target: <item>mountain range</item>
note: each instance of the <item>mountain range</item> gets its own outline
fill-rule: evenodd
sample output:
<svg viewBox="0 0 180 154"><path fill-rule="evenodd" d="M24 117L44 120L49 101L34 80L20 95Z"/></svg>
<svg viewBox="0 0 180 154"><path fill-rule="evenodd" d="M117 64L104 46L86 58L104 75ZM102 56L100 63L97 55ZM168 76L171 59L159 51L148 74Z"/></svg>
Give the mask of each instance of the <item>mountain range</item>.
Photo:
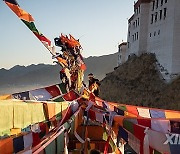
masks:
<svg viewBox="0 0 180 154"><path fill-rule="evenodd" d="M52 85L60 82L59 76L59 72L61 68L59 65L41 64L32 64L28 66L23 66L17 65L8 70L4 68L0 69L0 94L8 94L22 91L29 90L41 87ZM86 63L87 69L85 73L85 82L87 82L87 76L89 73L93 73L97 79L98 77L99 81L105 77L107 73L112 72L117 65L117 53L113 54L100 56L91 56L87 58L84 59L85 63Z"/></svg>

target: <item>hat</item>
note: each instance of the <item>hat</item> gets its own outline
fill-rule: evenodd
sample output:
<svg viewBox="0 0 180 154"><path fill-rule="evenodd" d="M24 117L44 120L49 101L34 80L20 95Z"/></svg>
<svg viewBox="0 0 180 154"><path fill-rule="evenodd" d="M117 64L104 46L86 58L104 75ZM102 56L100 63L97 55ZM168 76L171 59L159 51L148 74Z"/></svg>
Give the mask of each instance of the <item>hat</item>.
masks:
<svg viewBox="0 0 180 154"><path fill-rule="evenodd" d="M93 73L89 73L88 76L89 77L94 77Z"/></svg>

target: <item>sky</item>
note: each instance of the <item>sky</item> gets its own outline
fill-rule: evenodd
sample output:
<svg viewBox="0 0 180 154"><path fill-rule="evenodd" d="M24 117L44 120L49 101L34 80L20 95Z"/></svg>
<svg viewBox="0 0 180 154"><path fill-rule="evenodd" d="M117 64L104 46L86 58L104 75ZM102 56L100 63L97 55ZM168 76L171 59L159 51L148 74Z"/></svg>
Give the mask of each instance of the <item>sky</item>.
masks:
<svg viewBox="0 0 180 154"><path fill-rule="evenodd" d="M127 21L133 13L133 8L134 0L64 0L17 0L21 8L25 10L31 14L35 20L35 24L38 30L42 33L54 43L53 39L61 34L59 33L68 34L72 34L75 38L79 38L83 49L82 55L85 57L105 55L114 53L118 51L118 44L122 42L127 40ZM43 63L48 64L52 64L52 60L51 55L49 52L33 34L6 5L2 0L0 0L0 68L4 68L8 69L16 65L26 65ZM57 47L57 52L59 49Z"/></svg>

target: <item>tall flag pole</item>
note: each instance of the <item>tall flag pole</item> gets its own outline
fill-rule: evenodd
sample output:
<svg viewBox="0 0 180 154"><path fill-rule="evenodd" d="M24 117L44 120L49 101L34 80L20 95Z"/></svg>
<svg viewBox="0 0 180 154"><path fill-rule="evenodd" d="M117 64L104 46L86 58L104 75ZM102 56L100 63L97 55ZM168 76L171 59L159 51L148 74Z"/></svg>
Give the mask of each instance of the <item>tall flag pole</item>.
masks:
<svg viewBox="0 0 180 154"><path fill-rule="evenodd" d="M55 45L59 47L61 47L61 52L62 50L63 54L56 53L55 47L47 37L45 36L36 28L33 17L29 13L22 9L16 0L3 0L6 4L20 19L32 32L51 53L53 58L56 58L58 62L63 68L60 72L60 76L65 76L65 79L63 79L64 82L67 86L68 91L73 89L74 90L80 91L81 87L82 87L84 72L86 70L86 66L83 60L83 58L80 52L82 48L79 42L79 40L76 40L72 35L66 36L62 35L58 38L55 38Z"/></svg>

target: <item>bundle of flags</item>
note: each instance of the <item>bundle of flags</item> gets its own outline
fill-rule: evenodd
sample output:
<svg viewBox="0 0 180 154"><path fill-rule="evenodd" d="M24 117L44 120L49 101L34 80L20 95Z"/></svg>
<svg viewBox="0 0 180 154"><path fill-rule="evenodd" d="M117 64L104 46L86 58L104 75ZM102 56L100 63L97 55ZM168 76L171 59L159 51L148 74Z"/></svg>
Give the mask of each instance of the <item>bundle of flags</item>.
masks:
<svg viewBox="0 0 180 154"><path fill-rule="evenodd" d="M51 41L38 30L35 25L33 17L27 12L21 8L16 0L4 0L7 5L20 19L32 32L41 42L50 52L52 54L52 58L56 58L58 63L62 66L62 68L60 72L60 77L62 81L66 86L67 91L74 89L78 91L79 91L82 85L83 78L84 74L85 69L86 71L86 66L83 60L83 58L80 52L82 48L78 39L77 41L72 35L68 35L71 37L65 36L61 34L60 38L55 38L55 45L59 47L61 47L62 54L56 52L55 46L53 45Z"/></svg>
<svg viewBox="0 0 180 154"><path fill-rule="evenodd" d="M63 126L68 121L72 122L72 116L73 118L73 133L77 139L80 143L85 144L88 137L88 135L84 138L80 137L78 133L77 134L77 129L82 123L86 123L87 127L92 122L98 123L104 128L104 132L102 137L106 142L104 149L104 153L108 153L109 148L117 153L123 153L123 146L127 143L137 153L143 154L156 152L157 153L169 153L178 154L179 150L179 141L177 136L180 134L180 112L177 111L148 108L136 106L121 104L111 102L107 102L99 98L94 96L94 98L90 97L86 100L82 95L69 102L70 106L66 105L66 111L61 117L58 123L56 117L54 121L54 117L61 109L58 102L51 102L43 103L43 113L48 113L44 117L44 119L48 119L51 123L53 122L56 129ZM39 111L37 109L36 103L32 103L20 101L20 105L22 106L22 103L29 105L32 104L37 111L31 113L37 116ZM24 110L21 106L20 110L19 110L17 104L12 111L15 115L13 117L15 118L18 111ZM44 147L53 147L58 148L54 141L56 138L50 143ZM2 109L3 109L2 105L8 105L7 101L6 103L0 103ZM18 127L16 119L14 125ZM74 113L79 109L78 115ZM36 122L36 126L35 129L39 127ZM43 123L40 120L39 125ZM22 111L19 115L23 115ZM82 118L84 114L86 118ZM89 90L85 89L86 93ZM59 122L63 119L62 123ZM92 133L91 131L86 134ZM46 150L45 148L40 150ZM79 114L81 115L79 118ZM34 123L37 121L33 121ZM44 130L46 130L44 126ZM35 149L38 150L39 148Z"/></svg>
<svg viewBox="0 0 180 154"><path fill-rule="evenodd" d="M0 103L0 108L1 112L0 123L1 123L0 128L0 136L8 135L12 135L17 132L21 132L21 130L22 130L36 123L48 121L49 122L53 122L54 124L64 116L67 109L69 105L69 102L63 101L65 102L39 102L31 101L27 102L14 100L1 100ZM5 119L3 115L5 115Z"/></svg>
<svg viewBox="0 0 180 154"><path fill-rule="evenodd" d="M12 119L5 119L6 122L12 122L13 124L11 125L10 134L6 132L1 132L0 143L0 153L19 153L17 152L24 153L36 153L36 151L47 151L46 154L51 148L56 139L56 145L57 151L64 151L64 144L63 146L65 136L64 133L69 130L75 119L75 115L77 115L79 111L79 106L76 101L59 103L54 102L34 103L28 103L21 101L17 101L8 100L0 102L1 109L5 112L10 112ZM5 107L10 104L12 104L13 109L9 110L11 106ZM24 127L24 121L26 121L26 127ZM2 116L0 119L0 123L2 123ZM3 131L4 128L0 128L0 131ZM30 110L30 107L33 107L33 110ZM41 105L40 108L36 104ZM7 125L2 126L7 128ZM11 116L9 114L5 117ZM26 110L27 107L30 111ZM28 121L28 117L29 119L31 121ZM43 147L42 149L42 145L44 145Z"/></svg>
<svg viewBox="0 0 180 154"><path fill-rule="evenodd" d="M63 83L65 84L68 91L74 89L78 91L81 89L83 82L84 71L86 70L86 66L83 60L83 58L81 54L81 46L78 40L77 40L71 35L70 34L68 38L67 34L66 36L62 35L58 38L56 38L54 39L55 43L56 46L61 47L61 54L59 53L54 53L57 55L52 57L55 58L57 58L58 62L60 62L61 63L63 68L61 69L60 73L60 77Z"/></svg>
<svg viewBox="0 0 180 154"><path fill-rule="evenodd" d="M112 148L115 150L117 146L120 149L123 144L128 143L136 153L145 154L149 154L154 152L163 153L168 153L177 154L180 149L179 141L180 129L180 112L178 111L166 110L150 108L141 107L121 104L109 102L104 101L98 98L96 98L93 105L88 111L88 118L92 120L100 123L105 126L106 130L110 133L108 134L110 137L109 141L106 136L106 140L110 143L111 138L112 141L113 139L115 147Z"/></svg>

